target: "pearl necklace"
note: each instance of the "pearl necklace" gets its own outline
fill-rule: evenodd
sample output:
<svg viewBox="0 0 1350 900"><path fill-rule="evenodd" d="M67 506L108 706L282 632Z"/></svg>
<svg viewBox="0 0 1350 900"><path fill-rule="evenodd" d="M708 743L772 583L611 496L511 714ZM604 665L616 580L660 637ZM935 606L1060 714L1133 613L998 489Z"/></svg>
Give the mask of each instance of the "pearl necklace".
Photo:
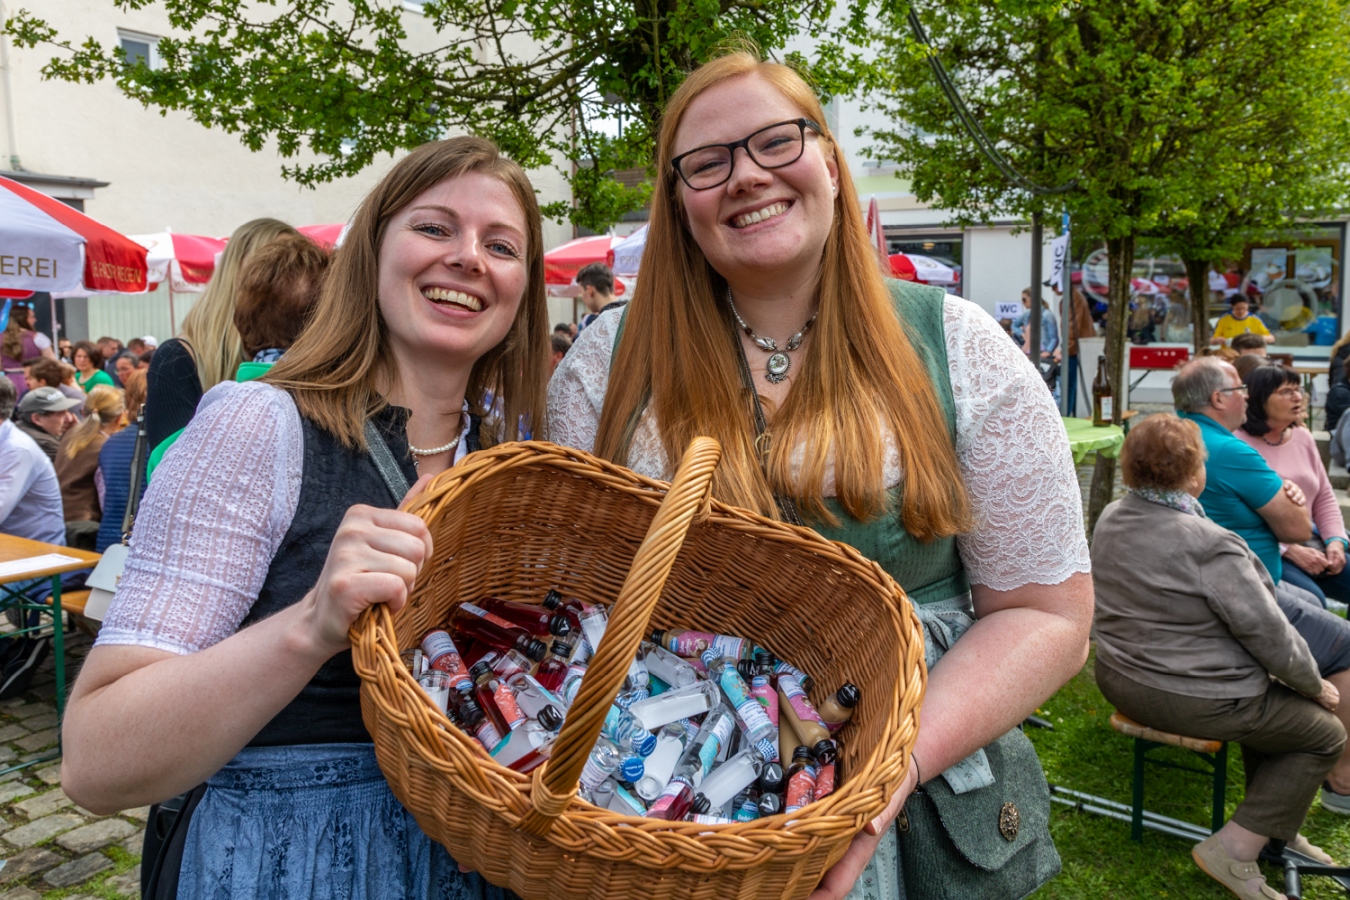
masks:
<svg viewBox="0 0 1350 900"><path fill-rule="evenodd" d="M413 446L409 440L408 446L409 451L413 456L413 464L416 471L420 472L420 457L426 457L433 456L450 451L456 448L460 440L463 426L461 424L454 437L448 442L440 447L425 449Z"/></svg>
<svg viewBox="0 0 1350 900"><path fill-rule="evenodd" d="M786 352L779 351L776 341L772 338L758 336L747 324L739 314L734 304L730 287L728 287L727 298L734 317L746 335L764 351L771 354L766 362L765 379L771 383L778 384L785 380L791 365L791 361ZM818 316L818 309L799 331L790 337L785 346L784 351L794 351L799 348L806 334L811 328Z"/></svg>

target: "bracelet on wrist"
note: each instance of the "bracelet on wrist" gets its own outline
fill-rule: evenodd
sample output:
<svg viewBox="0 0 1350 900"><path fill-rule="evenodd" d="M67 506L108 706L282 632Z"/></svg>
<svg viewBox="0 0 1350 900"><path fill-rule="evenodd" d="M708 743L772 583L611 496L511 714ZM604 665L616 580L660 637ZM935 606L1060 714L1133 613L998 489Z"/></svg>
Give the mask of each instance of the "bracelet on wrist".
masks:
<svg viewBox="0 0 1350 900"><path fill-rule="evenodd" d="M1348 541L1344 538L1340 537L1331 537L1324 542L1324 547L1330 547L1332 543L1337 543L1341 545L1343 550L1350 550L1350 541Z"/></svg>

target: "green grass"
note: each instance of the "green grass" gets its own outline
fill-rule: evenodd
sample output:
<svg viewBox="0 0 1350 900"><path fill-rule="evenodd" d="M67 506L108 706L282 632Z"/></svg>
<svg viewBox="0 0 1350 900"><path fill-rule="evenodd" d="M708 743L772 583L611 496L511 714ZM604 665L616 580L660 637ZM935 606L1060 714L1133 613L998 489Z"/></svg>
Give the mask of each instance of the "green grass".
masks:
<svg viewBox="0 0 1350 900"><path fill-rule="evenodd" d="M1063 861L1063 872L1035 896L1060 900L1175 897L1199 900L1231 900L1233 895L1198 870L1190 856L1191 842L1146 830L1142 845L1130 841L1128 823L1052 804L1051 832ZM1028 728L1051 783L1128 804L1130 799L1133 741L1109 728L1112 708L1095 686L1091 659L1081 672L1044 705L1039 713L1055 725L1054 732ZM1148 810L1193 823L1209 823L1210 781L1206 776L1150 766L1146 776L1145 803ZM1342 863L1350 863L1350 818L1324 811L1315 801L1302 832ZM1231 744L1226 810L1230 815L1243 794L1243 778L1240 748ZM1335 883L1318 877L1303 880L1306 900L1333 900L1347 896ZM1189 752L1167 748L1163 757L1188 766L1199 760ZM1268 882L1279 891L1283 888L1281 872L1263 866Z"/></svg>

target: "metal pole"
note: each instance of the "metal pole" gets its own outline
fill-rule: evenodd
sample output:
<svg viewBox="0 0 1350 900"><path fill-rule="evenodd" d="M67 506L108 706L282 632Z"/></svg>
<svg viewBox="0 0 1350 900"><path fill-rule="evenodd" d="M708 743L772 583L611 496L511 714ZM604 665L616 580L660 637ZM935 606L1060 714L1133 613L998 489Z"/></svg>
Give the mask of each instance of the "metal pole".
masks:
<svg viewBox="0 0 1350 900"><path fill-rule="evenodd" d="M1061 415L1066 418L1076 415L1076 410L1069 405L1072 383L1069 377L1071 366L1069 351L1070 347L1070 334L1073 327L1072 311L1071 244L1066 247L1062 263L1060 288L1061 296L1059 326L1061 363L1060 376L1060 393ZM1062 214L1062 234L1066 235L1070 234L1070 220L1067 211Z"/></svg>
<svg viewBox="0 0 1350 900"><path fill-rule="evenodd" d="M1041 337L1043 229L1041 212L1037 210L1032 217L1031 293L1030 314L1027 331L1028 339L1028 356L1039 371Z"/></svg>

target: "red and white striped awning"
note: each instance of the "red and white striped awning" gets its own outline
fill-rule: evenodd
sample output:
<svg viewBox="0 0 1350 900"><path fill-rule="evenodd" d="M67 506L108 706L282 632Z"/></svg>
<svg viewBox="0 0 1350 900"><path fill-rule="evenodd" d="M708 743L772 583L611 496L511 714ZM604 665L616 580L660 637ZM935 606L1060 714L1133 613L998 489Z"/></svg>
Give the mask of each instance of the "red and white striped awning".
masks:
<svg viewBox="0 0 1350 900"><path fill-rule="evenodd" d="M9 179L0 177L0 289L23 291L72 291L141 293L147 289L147 255L144 247L63 203Z"/></svg>

